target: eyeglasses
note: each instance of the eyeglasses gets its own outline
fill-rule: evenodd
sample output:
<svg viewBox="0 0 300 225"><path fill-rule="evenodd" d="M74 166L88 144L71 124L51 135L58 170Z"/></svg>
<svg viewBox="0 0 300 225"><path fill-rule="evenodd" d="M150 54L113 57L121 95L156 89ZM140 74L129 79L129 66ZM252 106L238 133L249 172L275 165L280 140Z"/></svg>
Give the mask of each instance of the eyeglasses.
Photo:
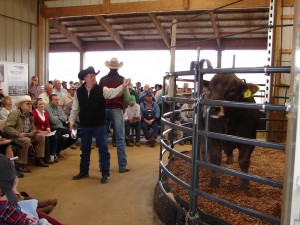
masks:
<svg viewBox="0 0 300 225"><path fill-rule="evenodd" d="M31 102L27 102L23 104L29 105L33 105L32 104Z"/></svg>
<svg viewBox="0 0 300 225"><path fill-rule="evenodd" d="M152 97L152 95L145 95L148 97Z"/></svg>

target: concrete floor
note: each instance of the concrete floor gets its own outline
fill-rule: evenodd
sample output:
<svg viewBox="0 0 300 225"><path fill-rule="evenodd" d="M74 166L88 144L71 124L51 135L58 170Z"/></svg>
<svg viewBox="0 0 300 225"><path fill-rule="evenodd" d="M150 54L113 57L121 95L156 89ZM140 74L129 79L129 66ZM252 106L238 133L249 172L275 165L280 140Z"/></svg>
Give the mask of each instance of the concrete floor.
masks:
<svg viewBox="0 0 300 225"><path fill-rule="evenodd" d="M111 181L107 184L101 184L100 179L101 175L98 166L98 156L96 147L92 152L90 171L90 177L80 180L75 181L71 178L79 172L79 166L80 150L78 146L76 150L69 149L68 152L64 151L65 158L58 163L47 168L32 167L33 173L27 174L19 182L19 191L25 191L34 197L41 200L49 198L58 198L58 204L50 215L63 223L70 225L142 225L157 225L161 224L157 218L153 210L153 194L156 183L158 179L159 157L159 145L153 148L151 148L144 144L139 147L127 147L128 166L132 171L122 174L118 173L116 150L111 144L108 144L111 155Z"/></svg>

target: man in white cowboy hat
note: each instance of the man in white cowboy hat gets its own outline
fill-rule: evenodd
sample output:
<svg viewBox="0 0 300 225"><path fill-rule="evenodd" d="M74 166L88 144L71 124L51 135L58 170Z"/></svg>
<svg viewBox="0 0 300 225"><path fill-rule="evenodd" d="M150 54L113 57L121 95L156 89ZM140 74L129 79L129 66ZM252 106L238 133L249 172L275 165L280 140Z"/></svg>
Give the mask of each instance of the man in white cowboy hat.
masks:
<svg viewBox="0 0 300 225"><path fill-rule="evenodd" d="M102 174L101 183L105 184L105 183L109 182L110 170L110 154L108 150L107 143L108 136L105 121L105 102L109 99L121 96L131 80L126 78L118 87L114 88L101 87L101 86L97 84L96 75L101 71L95 72L94 67L88 67L88 68L79 72L78 77L80 80L84 80L84 82L76 91L73 102L71 114L69 118L70 124L70 128L73 129L78 115L80 120L81 140L82 145L81 148L82 154L79 156L81 157L79 174L73 177L74 180L85 178L89 176L89 170L92 138L95 137L98 149L99 161L99 167Z"/></svg>
<svg viewBox="0 0 300 225"><path fill-rule="evenodd" d="M127 167L126 145L125 143L124 120L123 113L125 109L124 106L124 97L120 96L112 99L106 100L105 104L106 110L106 116L107 126L111 122L113 123L113 127L116 138L117 152L118 158L119 172L122 173L130 171ZM111 88L116 88L124 82L124 77L119 74L117 70L123 66L123 62L119 62L117 58L113 57L110 61L105 61L105 66L109 68L110 72L105 76L100 79L100 86L104 87L105 86ZM127 88L128 99L129 101L129 92Z"/></svg>
<svg viewBox="0 0 300 225"><path fill-rule="evenodd" d="M16 110L12 111L8 116L6 121L4 130L7 136L15 143L19 146L17 151L18 159L16 163L16 167L19 172L32 172L27 166L28 160L28 150L31 144L33 144L35 151L35 156L36 160L35 165L43 167L49 167L43 160L44 156L45 144L45 138L43 134L38 132L35 128L33 121L33 117L31 113L32 107L32 101L30 96L26 95L19 98L16 102Z"/></svg>

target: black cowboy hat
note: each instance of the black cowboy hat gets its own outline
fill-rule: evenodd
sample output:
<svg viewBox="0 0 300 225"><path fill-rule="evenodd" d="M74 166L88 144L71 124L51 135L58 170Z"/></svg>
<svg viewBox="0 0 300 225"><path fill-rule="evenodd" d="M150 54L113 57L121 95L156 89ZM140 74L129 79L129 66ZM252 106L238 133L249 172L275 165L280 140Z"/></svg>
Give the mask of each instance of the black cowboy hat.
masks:
<svg viewBox="0 0 300 225"><path fill-rule="evenodd" d="M100 71L99 69L98 72L95 72L95 71L94 67L90 66L89 67L84 70L83 70L78 73L78 77L80 80L84 80L84 77L89 74L93 74L97 75Z"/></svg>

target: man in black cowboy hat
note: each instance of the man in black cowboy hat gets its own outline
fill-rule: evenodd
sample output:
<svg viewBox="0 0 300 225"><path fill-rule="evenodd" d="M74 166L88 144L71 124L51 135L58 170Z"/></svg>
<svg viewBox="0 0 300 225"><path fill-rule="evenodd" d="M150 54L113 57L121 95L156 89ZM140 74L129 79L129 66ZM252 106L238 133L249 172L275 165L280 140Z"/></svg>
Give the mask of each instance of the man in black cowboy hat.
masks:
<svg viewBox="0 0 300 225"><path fill-rule="evenodd" d="M125 136L124 127L125 125L123 113L125 109L124 104L124 97L120 96L106 101L105 108L106 106L106 116L107 126L111 121L113 124L114 133L116 138L117 152L118 158L119 172L122 173L130 171L127 167L126 145L125 140ZM104 87L105 86L110 88L114 88L118 86L124 82L124 77L118 74L118 69L123 66L123 62L119 62L117 58L113 57L110 61L105 61L105 66L109 68L110 72L105 76L100 79L100 86ZM128 89L127 91L128 101L130 96Z"/></svg>
<svg viewBox="0 0 300 225"><path fill-rule="evenodd" d="M106 183L109 181L110 171L110 154L108 150L107 143L108 137L105 122L105 103L106 99L114 98L122 95L125 89L131 81L130 79L124 79L124 82L115 88L109 88L98 85L96 79L96 75L101 71L95 72L94 67L88 67L88 68L79 72L78 77L80 80L84 80L84 83L78 88L74 97L71 114L69 118L70 122L70 128L73 129L77 116L79 116L81 133L81 140L82 144L81 149L82 153L81 155L80 170L79 174L73 177L74 181L89 176L89 168L92 138L95 137L99 153L99 167L102 172L102 176L101 183Z"/></svg>

